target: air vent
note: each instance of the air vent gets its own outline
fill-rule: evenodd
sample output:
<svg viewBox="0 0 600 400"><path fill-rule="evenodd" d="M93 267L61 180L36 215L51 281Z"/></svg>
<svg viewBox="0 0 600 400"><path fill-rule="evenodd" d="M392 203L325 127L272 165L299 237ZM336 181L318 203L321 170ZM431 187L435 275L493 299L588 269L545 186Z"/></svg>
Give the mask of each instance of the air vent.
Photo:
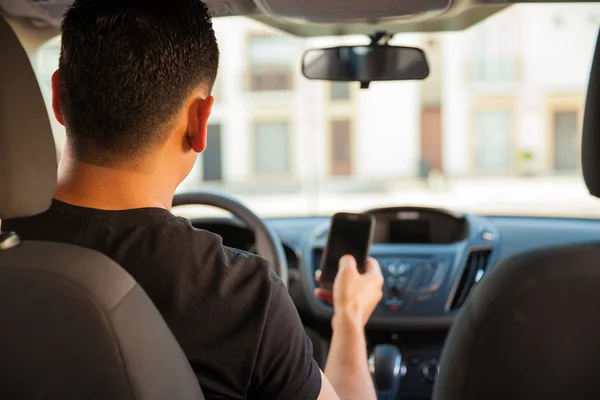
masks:
<svg viewBox="0 0 600 400"><path fill-rule="evenodd" d="M452 302L450 309L455 310L461 308L472 289L483 277L487 269L489 260L491 254L491 250L482 250L480 251L472 251L469 255Z"/></svg>

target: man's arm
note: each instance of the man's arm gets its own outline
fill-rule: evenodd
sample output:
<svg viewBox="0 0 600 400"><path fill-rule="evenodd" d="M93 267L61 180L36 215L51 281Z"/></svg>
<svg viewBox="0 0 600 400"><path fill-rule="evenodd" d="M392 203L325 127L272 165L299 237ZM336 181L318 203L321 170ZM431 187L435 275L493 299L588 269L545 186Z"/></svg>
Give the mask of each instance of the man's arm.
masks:
<svg viewBox="0 0 600 400"><path fill-rule="evenodd" d="M382 296L383 279L377 260L369 259L365 273L359 274L354 258L346 256L341 259L339 271L333 286L333 294L320 289L316 290L315 294L322 299L334 303L334 316L332 320L333 335L320 394L318 400L376 400L376 394L368 366L367 349L364 328L369 318Z"/></svg>
<svg viewBox="0 0 600 400"><path fill-rule="evenodd" d="M277 280L273 292L253 374L249 398L274 399L297 399L340 400L375 400L376 396L368 365L364 326L382 296L383 279L377 261L370 259L364 274L359 274L353 257L344 257L340 262L340 268L333 286L333 294L317 288L316 295L325 300L334 303L334 316L332 320L333 335L324 375L319 369L312 356L312 345L306 336L298 314L285 287Z"/></svg>

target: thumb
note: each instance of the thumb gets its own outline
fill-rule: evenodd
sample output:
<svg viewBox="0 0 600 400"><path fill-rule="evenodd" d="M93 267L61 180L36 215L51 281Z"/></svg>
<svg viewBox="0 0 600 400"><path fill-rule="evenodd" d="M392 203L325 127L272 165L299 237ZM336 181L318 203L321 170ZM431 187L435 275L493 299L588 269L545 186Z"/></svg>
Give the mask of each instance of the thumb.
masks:
<svg viewBox="0 0 600 400"><path fill-rule="evenodd" d="M339 266L339 272L342 272L348 270L353 270L357 271L357 265L356 261L354 257L350 255L345 255L340 259Z"/></svg>

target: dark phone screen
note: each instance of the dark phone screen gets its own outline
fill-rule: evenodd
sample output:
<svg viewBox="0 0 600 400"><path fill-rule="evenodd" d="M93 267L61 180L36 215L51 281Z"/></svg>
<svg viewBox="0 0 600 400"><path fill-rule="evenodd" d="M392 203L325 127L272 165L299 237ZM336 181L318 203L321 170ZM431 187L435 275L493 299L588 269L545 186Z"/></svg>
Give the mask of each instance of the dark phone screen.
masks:
<svg viewBox="0 0 600 400"><path fill-rule="evenodd" d="M347 254L354 256L358 265L359 272L364 272L365 265L370 245L372 221L369 217L361 216L356 219L349 219L343 215L333 217L328 240L321 265L321 273L320 282L321 286L330 289L337 273L338 269L338 264L341 257Z"/></svg>

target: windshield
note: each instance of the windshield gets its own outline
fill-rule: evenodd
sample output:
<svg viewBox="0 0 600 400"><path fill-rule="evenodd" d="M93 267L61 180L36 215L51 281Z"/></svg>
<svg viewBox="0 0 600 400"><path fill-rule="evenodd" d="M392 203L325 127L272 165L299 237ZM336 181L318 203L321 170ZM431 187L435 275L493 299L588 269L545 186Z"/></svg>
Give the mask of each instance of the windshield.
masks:
<svg viewBox="0 0 600 400"><path fill-rule="evenodd" d="M207 150L200 155L190 176L180 185L178 192L209 190L233 195L262 217L328 215L340 211L362 211L375 207L395 205L433 206L483 214L600 217L600 203L589 195L581 178L580 141L587 82L600 20L600 4L514 5L461 32L397 34L389 44L420 46L426 52L432 73L425 81L373 82L369 90L360 90L358 83L348 84L306 80L299 71L303 52L309 48L368 43L366 36L303 38L293 37L245 17L220 18L214 21L221 52L220 68L213 94L216 101L209 129ZM57 37L42 47L32 59L47 103L50 110L50 78L57 65L60 41ZM51 118L59 150L64 142L64 129Z"/></svg>

